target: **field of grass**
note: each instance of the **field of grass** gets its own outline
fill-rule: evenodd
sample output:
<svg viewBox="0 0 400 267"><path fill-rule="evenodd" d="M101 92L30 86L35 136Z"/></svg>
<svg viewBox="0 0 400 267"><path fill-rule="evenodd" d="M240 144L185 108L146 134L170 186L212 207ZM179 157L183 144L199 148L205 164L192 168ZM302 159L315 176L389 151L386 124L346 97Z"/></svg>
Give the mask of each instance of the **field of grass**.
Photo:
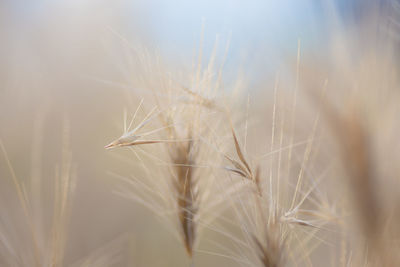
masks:
<svg viewBox="0 0 400 267"><path fill-rule="evenodd" d="M243 16L238 38L233 28L212 38L214 20L198 20L198 27L190 29L194 35L163 44L157 42L146 15L164 13L158 5L175 9L159 0L146 4L135 1L119 0L112 4L106 1L40 1L35 4L7 1L0 3L0 202L0 266L99 266L252 266L269 267L304 266L400 266L400 143L396 141L400 135L399 27L400 3L394 0L343 3L339 1L327 1L314 9L323 12L307 19L316 25L299 33L291 23L302 21L309 10L288 11L292 3L272 6L283 14L296 14L286 26L277 21L263 29L263 22L246 35L241 32L250 24ZM249 8L253 12L266 6L254 0ZM268 31L286 31L272 40ZM242 41L240 36L264 36ZM236 1L226 1L233 11ZM126 11L133 2L133 14ZM189 37L193 46L187 47Z"/></svg>

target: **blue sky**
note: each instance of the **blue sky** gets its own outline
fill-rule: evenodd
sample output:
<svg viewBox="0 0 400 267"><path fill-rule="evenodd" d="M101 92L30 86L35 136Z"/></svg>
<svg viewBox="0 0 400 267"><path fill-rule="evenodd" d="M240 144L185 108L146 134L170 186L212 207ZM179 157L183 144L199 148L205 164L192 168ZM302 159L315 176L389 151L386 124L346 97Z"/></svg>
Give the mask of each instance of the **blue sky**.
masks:
<svg viewBox="0 0 400 267"><path fill-rule="evenodd" d="M235 0L211 0L195 1L173 0L156 0L133 2L130 7L132 11L142 10L141 18L151 37L152 43L168 56L172 58L189 58L199 43L202 21L205 25L204 38L204 49L206 55L210 55L217 33L220 37L219 54L223 54L225 44L231 35L231 43L229 53L229 63L257 67L256 64L246 64L257 60L269 62L268 66L258 66L264 68L276 69L281 56L296 53L298 39L301 39L303 48L316 44L324 33L325 21L321 6L316 0L251 0L247 1Z"/></svg>
<svg viewBox="0 0 400 267"><path fill-rule="evenodd" d="M297 40L301 38L302 50L313 49L320 46L325 39L327 26L332 20L325 11L330 1L310 0L207 0L198 1L178 0L116 0L112 1L102 0L43 0L33 1L14 0L7 2L19 23L33 24L38 21L45 21L46 16L54 16L54 9L73 15L85 10L81 16L94 16L99 12L116 17L122 21L124 28L120 34L131 40L129 34L136 35L136 40L144 39L159 50L167 57L177 60L191 58L194 50L199 44L202 22L204 22L204 48L206 56L210 54L217 34L220 36L219 55L223 54L224 46L230 37L229 63L240 65L244 67L251 65L255 68L269 68L275 71L283 55L288 56L297 52ZM348 17L361 1L358 0L335 0L343 17ZM98 27L108 26L106 18L103 25L99 23ZM265 62L262 66L252 63L256 61ZM136 29L141 27L141 34L129 29Z"/></svg>

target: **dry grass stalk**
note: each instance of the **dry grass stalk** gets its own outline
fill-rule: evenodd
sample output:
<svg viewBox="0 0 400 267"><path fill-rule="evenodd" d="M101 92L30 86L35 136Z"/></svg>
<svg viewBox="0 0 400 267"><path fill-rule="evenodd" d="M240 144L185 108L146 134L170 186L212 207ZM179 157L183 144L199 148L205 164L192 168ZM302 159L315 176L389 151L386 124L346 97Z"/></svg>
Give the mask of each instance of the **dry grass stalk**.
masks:
<svg viewBox="0 0 400 267"><path fill-rule="evenodd" d="M284 118L281 117L279 143L280 148L276 151L273 150L275 129L275 103L274 106L271 152L265 155L278 156L278 166L271 165L269 181L265 181L261 172L261 163L256 168L252 168L252 164L247 158L231 123L231 134L237 159L225 154L225 158L232 164L226 169L233 174L238 175L251 186L251 192L245 191L250 199L248 203L242 202L237 208L237 213L244 235L248 237L247 241L253 249L257 259L258 265L266 267L275 266L273 267L285 266L290 261L296 264L304 260L310 262L307 257L316 247L318 242L309 248L305 245L312 241L320 229L335 218L329 204L317 195L312 195L316 187L316 181L311 182L308 189L305 185L305 169L309 163L315 133L318 123L318 115L315 120L310 137L303 155L303 161L300 166L294 192L284 194L289 188L283 184L280 168L284 166L281 162L284 147L283 142ZM295 146L292 139L288 154L296 155L291 148ZM278 102L275 91L274 103ZM299 232L306 233L300 237ZM277 168L276 173L271 170ZM309 208L303 208L306 204Z"/></svg>
<svg viewBox="0 0 400 267"><path fill-rule="evenodd" d="M62 159L61 164L56 166L55 175L49 179L42 174L42 166L35 165L36 170L29 179L22 180L18 178L3 143L0 139L0 146L13 181L24 217L22 221L28 225L27 229L29 238L24 236L25 228L19 229L17 224L13 224L12 218L1 218L0 225L0 263L10 266L55 267L69 266L65 259L65 254L68 237L67 228L70 216L76 180L76 172L71 160L71 153L69 149L69 129L65 124L62 145ZM118 259L114 256L120 249L120 244L114 243L108 247L108 251L103 251L101 256L97 256L97 263L90 266L113 266ZM42 146L42 128L35 132L33 143L36 149ZM88 263L93 260L90 255L70 266L89 266ZM33 150L32 156L37 157L34 161L39 162L42 155ZM51 197L48 207L47 197ZM47 187L48 183L52 186Z"/></svg>
<svg viewBox="0 0 400 267"><path fill-rule="evenodd" d="M179 209L179 219L181 226L185 247L188 254L191 257L193 253L193 245L195 240L196 230L195 216L197 212L198 193L196 190L196 183L194 175L195 171L193 167L195 163L195 156L193 152L193 141L189 141L180 144L176 144L176 148L170 150L171 159L174 167L177 179L175 182L175 189L177 193L178 199L177 201Z"/></svg>
<svg viewBox="0 0 400 267"><path fill-rule="evenodd" d="M187 131L187 138L181 139L178 136L178 131L172 122L176 119L159 112L153 114L154 108L143 120L139 125L132 130L128 131L118 139L105 147L107 148L120 147L124 146L128 147L146 144L164 143L166 147L170 169L172 173L170 178L172 189L162 189L163 190L168 190L164 193L171 194L172 198L176 197L176 204L180 227L179 228L182 235L183 243L188 255L192 257L194 244L196 237L196 220L198 196L198 192L195 177L195 170L193 166L196 164L196 156L194 146L194 141L191 134L192 125ZM136 133L148 123L157 117L162 126L158 129L142 134ZM164 140L137 140L143 136L156 133L169 136ZM163 176L166 176L164 171ZM134 117L136 117L136 110ZM137 110L140 108L140 104ZM172 192L167 191L172 190Z"/></svg>
<svg viewBox="0 0 400 267"><path fill-rule="evenodd" d="M126 119L125 121L124 130L124 134L120 137L104 147L107 149L118 147L131 146L149 144L154 144L163 142L167 142L167 140L139 140L142 138L149 135L153 134L158 131L163 129L154 130L144 133L138 133L139 129L140 130L153 120L160 112L153 113L157 108L153 108L145 117L135 128L131 130L132 123L135 118L138 111L141 107L143 100L142 100L139 105L128 128L126 125Z"/></svg>
<svg viewBox="0 0 400 267"><path fill-rule="evenodd" d="M175 117L170 114L174 109L171 111L157 114L158 122L163 126L159 127L164 131L157 131L161 135L167 136L167 138L156 142L163 143L166 153L166 165L170 172L169 182L162 184L154 184L154 186L160 193L154 196L170 201L172 206L175 206L179 225L178 229L180 233L188 256L192 258L198 230L197 226L199 206L201 195L198 183L200 178L197 169L199 154L199 141L193 137L193 133L198 127L195 120L189 122L183 123L183 128L177 128L177 116ZM107 148L118 146L136 146L144 143L149 144L149 142L141 142L131 141L136 132L132 131L128 134L110 144ZM147 196L139 202L146 203L151 206L154 203L152 197ZM191 115L198 116L201 109L197 106L190 111ZM160 175L165 179L166 173L164 169L160 167L158 170ZM186 105L182 105L183 110L179 110L179 114L184 114L187 108ZM179 137L185 135L184 139ZM167 203L160 203L160 206ZM154 208L161 208L154 206ZM129 139L130 141L124 142Z"/></svg>
<svg viewBox="0 0 400 267"><path fill-rule="evenodd" d="M27 191L26 188L39 189L41 190L40 186L43 186L45 179L40 176L37 182L39 186L28 187L18 179L12 166L4 146L0 141L1 147L11 174L23 212L26 222L29 226L29 231L31 235L31 247L27 244L23 245L19 243L20 248L11 248L18 245L8 245L10 254L6 254L5 256L11 265L17 264L21 264L25 266L50 266L52 267L63 266L65 247L67 237L66 232L66 224L68 221L71 204L71 197L73 193L75 181L70 159L70 154L67 149L68 145L66 142L67 138L65 135L63 147L63 158L61 167L56 169L56 173L54 181L54 188L53 195L54 199L51 227L48 231L45 226L45 219L46 211L42 205L38 206L39 210L33 209L33 203L42 203L43 195L36 192ZM23 255L21 248L26 248L34 251L34 256L32 260L28 254ZM1 241L7 242L6 237ZM41 221L41 225L36 223ZM11 253L12 249L15 252Z"/></svg>
<svg viewBox="0 0 400 267"><path fill-rule="evenodd" d="M135 188L136 193L125 192L124 196L135 199L159 214L166 214L171 215L171 221L177 221L178 232L189 257L193 257L200 229L205 227L214 215L211 213L223 202L222 198L214 201L213 191L217 190L212 184L212 179L215 173L210 171L212 165L216 165L216 159L210 154L212 150L206 144L211 133L205 129L210 126L205 121L209 111L220 110L213 99L221 84L221 72L215 80L213 76L213 67L215 54L213 54L206 69L202 69L202 53L200 48L198 63L194 72L188 75L190 86L183 86L164 73L161 73L160 84L155 84L155 76L163 69L159 66L154 66L154 60L143 58L143 63L148 64L147 69L154 70L146 86L152 90L156 108L149 113L138 126L131 130L126 130L132 127L126 127L123 136L105 147L109 148L125 146L140 149L140 145L147 144L160 143L156 146L148 147L149 151L154 147L156 156L150 156L161 163L157 166L151 166L152 171L145 171L148 177L143 182L136 179L129 181ZM134 152L144 169L148 169L149 164L143 160L136 150ZM160 126L156 129L140 133L149 123ZM143 139L148 136L153 134L159 137L154 139ZM200 217L205 216L207 217L200 223ZM133 117L135 117L141 105L140 104ZM150 194L138 193L145 190ZM156 180L161 178L160 183Z"/></svg>
<svg viewBox="0 0 400 267"><path fill-rule="evenodd" d="M394 266L397 261L390 253L382 231L382 227L385 223L380 200L376 193L375 187L375 183L379 178L375 170L376 165L373 159L370 134L363 122L359 110L361 109L355 109L347 115L342 115L333 108L331 104L325 103L323 109L327 119L331 126L340 147L342 161L347 171L349 184L352 193L352 197L358 216L358 221L361 227L365 240L367 246L368 264L372 266Z"/></svg>
<svg viewBox="0 0 400 267"><path fill-rule="evenodd" d="M228 156L225 157L232 163L233 167L228 169L230 171L241 176L244 179L249 180L254 187L253 194L254 203L261 219L262 228L260 232L249 229L252 242L262 266L267 267L276 267L283 266L285 259L285 254L284 250L286 237L282 237L281 226L275 210L270 210L268 217L265 212L261 201L265 200L261 183L260 172L259 167L254 173L252 170L249 163L246 159L243 153L235 132L232 126L231 130L236 153L240 161L238 161Z"/></svg>

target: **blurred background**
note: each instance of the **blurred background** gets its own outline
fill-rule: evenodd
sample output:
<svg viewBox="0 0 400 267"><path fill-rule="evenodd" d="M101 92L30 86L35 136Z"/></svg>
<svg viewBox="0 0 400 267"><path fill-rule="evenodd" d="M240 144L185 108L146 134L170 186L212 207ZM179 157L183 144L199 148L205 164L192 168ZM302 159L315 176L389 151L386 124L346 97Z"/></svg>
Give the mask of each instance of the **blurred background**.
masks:
<svg viewBox="0 0 400 267"><path fill-rule="evenodd" d="M69 124L71 158L77 168L77 183L68 230L68 242L64 261L67 265L120 236L127 236L128 240L122 247L124 261L118 266L188 266L181 245L147 209L114 194L113 173L126 174L132 171L116 152L104 150L104 146L122 133L124 108L134 109L141 97L130 95L136 89L131 80L141 73L140 66L131 55L138 46L158 54L169 67L191 68L202 42L205 58L209 58L217 41L217 59L221 63L228 43L229 48L224 69L224 80L226 84L239 76L244 78L248 92L266 90L264 83L271 84L277 71L286 72L295 62L300 39L303 57L323 60L329 56L328 46L335 34L352 31L354 39L344 45L355 59L362 48L363 32L358 26L374 19L377 13L385 11L385 27L378 27L374 34L390 31L390 38L397 39L397 28L400 24L390 14L398 11L399 5L396 1L360 0L319 1L315 0L247 1L232 0L214 1L152 0L146 1L124 0L40 0L36 1L2 0L0 4L0 134L18 178L26 181L38 167L44 176L53 177L55 164L60 162L63 123ZM0 213L2 217L10 217L15 198L4 159L0 157L0 168L2 203ZM198 253L198 266L232 266L232 261L218 256ZM162 252L164 257L153 257ZM288 74L287 79L295 79Z"/></svg>

